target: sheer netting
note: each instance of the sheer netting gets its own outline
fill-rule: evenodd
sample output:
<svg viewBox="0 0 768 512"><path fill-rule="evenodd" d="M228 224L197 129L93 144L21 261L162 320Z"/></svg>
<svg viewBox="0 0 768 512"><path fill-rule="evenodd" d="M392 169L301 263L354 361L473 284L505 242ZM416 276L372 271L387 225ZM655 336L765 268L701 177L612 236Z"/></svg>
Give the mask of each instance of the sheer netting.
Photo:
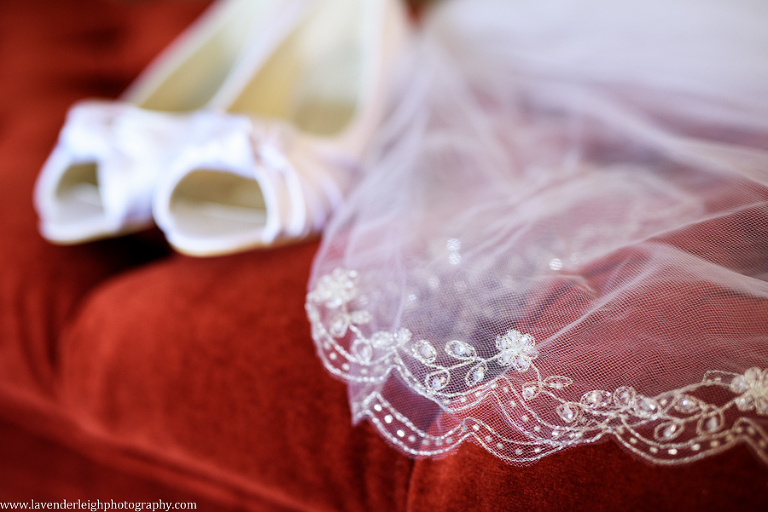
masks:
<svg viewBox="0 0 768 512"><path fill-rule="evenodd" d="M762 0L649 0L617 3L612 0L453 0L429 15L371 167L328 229L314 266L306 306L318 352L328 371L347 382L353 420L369 420L397 449L414 456L438 456L469 440L513 464L527 464L570 446L612 439L649 461L666 464L692 461L743 443L768 463L768 30L768 4Z"/></svg>

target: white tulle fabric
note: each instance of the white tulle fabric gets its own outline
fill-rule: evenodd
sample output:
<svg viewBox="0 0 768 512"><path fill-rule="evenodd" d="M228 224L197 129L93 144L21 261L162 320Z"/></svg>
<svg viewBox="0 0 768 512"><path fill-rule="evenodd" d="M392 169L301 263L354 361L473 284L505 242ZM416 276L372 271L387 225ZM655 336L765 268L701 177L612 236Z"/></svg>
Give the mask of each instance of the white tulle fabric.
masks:
<svg viewBox="0 0 768 512"><path fill-rule="evenodd" d="M640 2L553 0L453 0L428 16L419 52L415 53L370 170L329 226L311 276L306 306L318 352L329 372L348 382L353 421L369 420L397 449L414 456L438 456L470 440L512 464L527 464L571 446L612 439L643 458L662 464L689 462L744 443L768 463L768 59L767 3L759 0L647 0Z"/></svg>

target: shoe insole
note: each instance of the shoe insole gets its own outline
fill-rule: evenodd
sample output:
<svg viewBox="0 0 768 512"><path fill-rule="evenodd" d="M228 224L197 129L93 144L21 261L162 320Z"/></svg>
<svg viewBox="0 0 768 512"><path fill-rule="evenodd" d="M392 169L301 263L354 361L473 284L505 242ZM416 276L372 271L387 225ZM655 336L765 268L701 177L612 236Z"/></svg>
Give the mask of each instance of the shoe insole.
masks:
<svg viewBox="0 0 768 512"><path fill-rule="evenodd" d="M304 132L327 137L338 134L352 121L358 105L362 86L363 62L363 3L358 0L328 0L318 3L317 7L270 56L231 105L230 111L264 117L286 120Z"/></svg>
<svg viewBox="0 0 768 512"><path fill-rule="evenodd" d="M230 0L229 5L217 14L218 19L189 38L186 43L180 43L180 49L175 54L172 50L157 72L159 76L155 78L148 78L152 89L137 104L144 109L174 112L187 112L202 108L212 99L245 49L254 29L254 21L263 18L269 6L274 3L260 0Z"/></svg>

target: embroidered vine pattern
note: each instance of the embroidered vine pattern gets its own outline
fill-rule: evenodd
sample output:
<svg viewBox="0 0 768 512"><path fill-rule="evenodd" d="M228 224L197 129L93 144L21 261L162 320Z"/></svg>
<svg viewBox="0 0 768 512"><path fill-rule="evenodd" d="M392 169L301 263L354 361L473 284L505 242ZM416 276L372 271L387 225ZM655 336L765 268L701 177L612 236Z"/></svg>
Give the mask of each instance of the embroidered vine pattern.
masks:
<svg viewBox="0 0 768 512"><path fill-rule="evenodd" d="M724 450L740 442L747 442L767 464L768 436L755 417L768 416L768 369L752 368L742 374L718 371L707 372L700 382L649 397L626 385L613 390L590 390L575 400L565 398L574 380L562 375L543 376L535 363L540 355L533 337L514 328L495 337L493 353L481 355L473 345L461 340L450 340L443 344L415 338L410 330L367 332L373 316L358 301L357 272L339 269L319 278L314 289L308 294L306 307L320 355L329 371L344 379L372 385L372 391L353 413L357 418L368 417L380 431L403 450L420 456L448 451L470 437L503 459L526 462L572 445L612 436L636 453L655 462L668 463L685 462ZM461 417L460 423L441 435L432 435L417 428L382 396L374 385L383 382L393 370L399 372L411 389ZM515 435L503 432L470 412L490 397L494 397ZM726 398L713 401L713 391Z"/></svg>

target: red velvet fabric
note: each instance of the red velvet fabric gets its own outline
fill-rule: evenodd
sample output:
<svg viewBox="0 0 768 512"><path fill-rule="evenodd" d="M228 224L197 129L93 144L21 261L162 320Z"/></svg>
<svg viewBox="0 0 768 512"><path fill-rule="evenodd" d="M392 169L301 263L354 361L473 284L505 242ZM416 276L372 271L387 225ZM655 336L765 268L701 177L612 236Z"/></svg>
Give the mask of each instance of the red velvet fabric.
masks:
<svg viewBox="0 0 768 512"><path fill-rule="evenodd" d="M485 450L473 444L464 445L457 454L441 460L427 460L416 462L412 476L408 507L409 512L425 512L438 510L491 512L496 511L582 511L587 512L642 511L768 511L768 476L764 467L743 448L700 462L678 467L651 466L629 456L614 444L604 444L578 448L552 455L531 466L520 468L511 467L499 460L488 456Z"/></svg>
<svg viewBox="0 0 768 512"><path fill-rule="evenodd" d="M0 11L0 500L88 499L197 501L199 510L331 511L462 510L768 510L768 470L742 449L682 467L653 467L608 444L571 449L526 468L510 467L471 444L442 459L413 461L390 449L369 425L351 426L345 386L329 377L315 356L303 307L305 287L316 243L199 261L170 253L157 231L74 247L53 247L39 237L31 201L33 181L54 141L69 103L84 97L115 97L154 55L204 8L206 2L159 0L136 2L100 0L1 0Z"/></svg>
<svg viewBox="0 0 768 512"><path fill-rule="evenodd" d="M0 270L0 387L28 396L50 396L54 389L58 333L74 313L81 298L108 277L166 253L168 248L150 236L133 237L68 248L53 247L38 236L32 202L32 188L37 173L52 147L69 104L83 97L114 97L154 54L199 13L204 4L193 2L166 2L153 7L87 0L76 3L49 1L4 0L0 5Z"/></svg>
<svg viewBox="0 0 768 512"><path fill-rule="evenodd" d="M62 340L62 399L67 408L94 434L156 456L159 461L183 466L297 510L402 510L412 462L391 449L369 427L351 428L345 386L326 375L314 352L303 307L308 271L317 244L312 244L222 258L202 260L177 256L113 279L89 298L76 322Z"/></svg>
<svg viewBox="0 0 768 512"><path fill-rule="evenodd" d="M0 462L0 501L27 502L31 499L40 502L55 502L84 500L114 502L133 501L156 502L160 500L169 503L196 503L199 510L215 510L225 512L242 509L236 506L229 506L221 501L205 500L199 495L164 485L155 479L117 470L109 465L101 464L70 448L53 441L32 434L9 423L0 422Z"/></svg>

